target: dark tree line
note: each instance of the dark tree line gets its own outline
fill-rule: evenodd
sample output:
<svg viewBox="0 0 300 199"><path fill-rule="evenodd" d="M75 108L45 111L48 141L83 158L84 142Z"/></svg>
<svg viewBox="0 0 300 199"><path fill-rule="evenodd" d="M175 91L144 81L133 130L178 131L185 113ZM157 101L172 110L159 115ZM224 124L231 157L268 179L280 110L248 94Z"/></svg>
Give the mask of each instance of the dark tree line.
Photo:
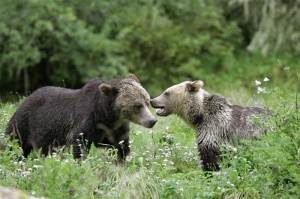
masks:
<svg viewBox="0 0 300 199"><path fill-rule="evenodd" d="M244 62L244 57L252 53L267 56L275 54L290 54L294 56L299 55L300 41L300 22L299 1L252 1L228 0L224 1L210 0L148 0L130 1L118 0L114 1L106 0L57 0L47 1L25 0L0 0L0 100L5 100L10 92L24 94L44 85L52 85L75 88L79 87L91 79L97 77L108 79L115 78L121 78L129 72L135 73L150 93L155 94L160 92L165 87L186 79L196 79L200 77L204 80L226 75L239 75L245 71L237 63Z"/></svg>

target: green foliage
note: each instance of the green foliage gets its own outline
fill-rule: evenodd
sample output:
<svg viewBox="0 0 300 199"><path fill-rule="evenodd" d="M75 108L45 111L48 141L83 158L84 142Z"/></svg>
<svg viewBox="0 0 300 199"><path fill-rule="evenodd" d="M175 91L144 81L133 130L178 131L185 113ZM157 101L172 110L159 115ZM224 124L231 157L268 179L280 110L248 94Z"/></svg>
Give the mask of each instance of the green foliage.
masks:
<svg viewBox="0 0 300 199"><path fill-rule="evenodd" d="M110 38L115 40L120 44L119 53L126 57L126 62L130 71L135 73L140 79L143 84L151 94L158 94L157 88L164 88L183 79L190 78L197 78L205 72L218 70L224 68L223 60L232 56L236 46L239 42L239 30L235 24L226 21L222 15L222 11L208 3L197 1L180 1L145 1L142 3L127 3L120 8L120 5L109 4L109 8L105 7L102 9L109 10L114 10L114 12L110 13L105 21L101 32ZM156 81L161 78L165 81ZM200 13L196 10L202 10ZM118 14L113 14L118 11ZM113 18L113 20L108 19Z"/></svg>
<svg viewBox="0 0 300 199"><path fill-rule="evenodd" d="M50 2L33 0L18 0L14 1L4 0L0 3L0 97L2 101L17 99L11 93L27 94L44 85L52 85L64 87L78 88L91 79L97 77L107 79L122 78L129 72L135 73L151 96L156 96L163 90L173 84L189 79L202 79L209 88L229 92L231 87L253 89L255 85L249 83L260 77L268 77L281 88L290 90L295 79L282 76L282 69L290 67L293 74L299 72L299 32L299 16L297 1L240 1L235 0L219 1L197 0L189 1L179 0L169 1L163 0L155 1L151 0L129 1L90 0L86 1L76 0L59 0Z"/></svg>
<svg viewBox="0 0 300 199"><path fill-rule="evenodd" d="M65 86L64 82L69 86L73 86L77 85L83 81L87 81L95 76L95 71L100 71L99 66L99 60L105 52L110 50L105 47L111 45L102 40L101 36L93 32L91 28L86 25L84 21L78 18L74 12L71 6L65 5L63 1L53 1L49 2L45 1L27 0L7 1L5 0L0 2L0 47L1 51L0 56L0 64L1 90L13 90L26 91L34 89L39 85L50 84ZM118 70L118 65L114 66L115 73L125 73L123 69ZM102 72L111 70L107 66L106 70L102 69ZM110 78L114 75L108 76L106 78Z"/></svg>
<svg viewBox="0 0 300 199"><path fill-rule="evenodd" d="M232 166L226 170L227 174L231 177L234 173L239 176L237 179L229 178L234 182L235 187L238 187L248 191L247 195L252 192L261 198L270 198L274 197L287 198L285 197L296 198L299 193L299 168L300 163L299 154L300 139L299 132L300 123L299 116L299 99L296 94L288 95L285 93L274 93L273 96L276 101L277 106L272 112L272 119L270 119L271 131L268 135L261 137L259 141L248 141L244 143L244 146L239 146L235 151L234 159L230 153L228 155L230 158L224 164L230 163ZM249 184L255 189L249 189ZM227 147L225 150L229 151Z"/></svg>
<svg viewBox="0 0 300 199"><path fill-rule="evenodd" d="M214 79L214 83L210 83L212 80L207 79L207 84L213 84L212 87L223 92L223 94L228 93L228 89L223 89L226 88L245 88L248 90L253 91L253 94L257 94L257 88L256 90L255 80L262 81L266 77L271 80L267 83L267 87L276 86L288 93L293 92L299 91L300 85L299 77L300 67L300 62L294 59L294 56L289 55L275 56L271 56L266 59L265 57L259 54L253 54L252 56L248 56L242 53L233 60L228 60L227 64L222 73L217 74L219 77ZM216 75L212 74L208 77L211 79ZM217 88L221 85L223 88Z"/></svg>
<svg viewBox="0 0 300 199"><path fill-rule="evenodd" d="M203 74L224 69L224 60L232 57L241 40L240 30L234 22L226 21L222 9L209 1L185 1L181 0L171 1L132 1L128 2L95 0L83 1L53 1L49 2L32 0L23 1L19 0L13 2L5 0L0 2L0 63L1 91L18 91L22 93L35 89L39 86L48 84L62 86L77 87L97 76L107 79L122 77L129 71L137 74L144 86L153 94L158 94L158 88L162 89L169 85L186 78L197 78ZM162 79L166 81L157 81Z"/></svg>

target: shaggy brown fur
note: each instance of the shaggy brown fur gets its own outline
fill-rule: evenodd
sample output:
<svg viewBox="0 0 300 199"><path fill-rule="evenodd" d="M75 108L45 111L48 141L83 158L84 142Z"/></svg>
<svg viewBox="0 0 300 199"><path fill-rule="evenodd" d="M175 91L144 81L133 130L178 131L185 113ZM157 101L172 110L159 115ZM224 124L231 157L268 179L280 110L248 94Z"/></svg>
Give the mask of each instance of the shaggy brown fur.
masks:
<svg viewBox="0 0 300 199"><path fill-rule="evenodd" d="M129 144L129 121L151 129L157 121L149 110L150 100L150 96L140 84L135 75L131 74L124 79L107 81L99 79L92 80L81 89L75 90L53 87L44 87L39 89L27 98L23 102L14 114L7 126L6 133L12 137L18 139L24 153L25 158L33 149L37 150L42 148L42 154L46 155L54 149L64 145L68 146L73 145L73 154L75 158L81 157L83 145L88 151L92 143L97 147L110 145L118 149L119 161L123 161L130 151Z"/></svg>
<svg viewBox="0 0 300 199"><path fill-rule="evenodd" d="M218 158L220 154L219 146L223 143L233 143L235 138L240 139L253 139L259 134L266 133L265 129L261 128L254 122L252 118L264 113L264 108L246 107L235 105L230 105L223 95L215 94L210 94L202 89L203 85L203 81L193 81L195 82L187 81L173 86L167 89L159 96L151 100L151 104L154 108L158 108L156 113L160 116L167 116L171 114L176 114L182 118L187 123L195 129L196 133L196 140L204 169L206 171L218 169Z"/></svg>

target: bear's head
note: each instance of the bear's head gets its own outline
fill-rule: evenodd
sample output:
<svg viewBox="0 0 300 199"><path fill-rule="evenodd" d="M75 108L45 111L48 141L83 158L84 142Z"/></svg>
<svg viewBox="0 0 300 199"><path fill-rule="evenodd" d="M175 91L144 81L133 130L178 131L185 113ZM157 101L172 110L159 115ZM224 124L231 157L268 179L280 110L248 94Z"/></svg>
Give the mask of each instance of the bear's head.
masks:
<svg viewBox="0 0 300 199"><path fill-rule="evenodd" d="M151 103L152 107L157 109L155 113L159 116L167 116L171 114L176 114L184 118L185 118L191 108L200 109L204 96L208 93L202 89L204 83L199 80L195 81L186 81L176 85L172 86L167 89L159 96L153 99L151 99Z"/></svg>
<svg viewBox="0 0 300 199"><path fill-rule="evenodd" d="M122 79L117 83L112 85L113 84L102 83L99 87L100 92L110 98L114 98L115 102L115 109L118 113L119 117L117 122L120 124L129 121L147 128L152 128L157 121L155 117L152 114L149 109L150 103L150 97L146 90L142 87L137 77L133 74L129 74L126 78Z"/></svg>

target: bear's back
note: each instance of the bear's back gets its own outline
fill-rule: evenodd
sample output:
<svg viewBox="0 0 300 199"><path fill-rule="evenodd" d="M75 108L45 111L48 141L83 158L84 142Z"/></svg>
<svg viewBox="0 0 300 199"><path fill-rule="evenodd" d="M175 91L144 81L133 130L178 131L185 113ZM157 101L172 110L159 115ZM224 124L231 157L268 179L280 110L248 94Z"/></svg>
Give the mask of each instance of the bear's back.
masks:
<svg viewBox="0 0 300 199"><path fill-rule="evenodd" d="M41 98L49 98L47 99L54 98L61 98L70 97L68 98L75 96L78 91L78 89L76 90L64 88L59 87L47 86L46 87L42 87L37 90L28 97L40 99Z"/></svg>
<svg viewBox="0 0 300 199"><path fill-rule="evenodd" d="M72 100L73 102L76 98L76 94L78 93L78 90L74 90L56 87L52 87L49 86L40 88L34 92L24 100L17 111L17 112L22 111L20 112L34 111L42 107L44 107L46 111L49 107L51 111L57 107L63 106L66 108L72 104Z"/></svg>

